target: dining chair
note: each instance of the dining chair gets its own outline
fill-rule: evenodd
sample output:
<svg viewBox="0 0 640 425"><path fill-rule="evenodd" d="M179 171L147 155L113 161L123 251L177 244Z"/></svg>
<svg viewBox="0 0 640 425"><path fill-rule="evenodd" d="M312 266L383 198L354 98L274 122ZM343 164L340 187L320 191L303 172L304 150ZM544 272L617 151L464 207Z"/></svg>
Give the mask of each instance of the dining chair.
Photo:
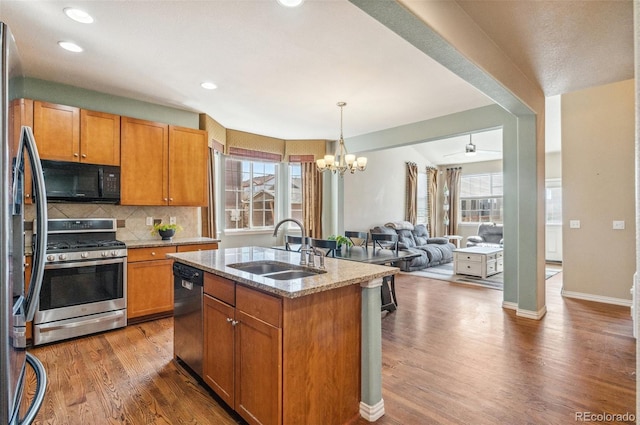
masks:
<svg viewBox="0 0 640 425"><path fill-rule="evenodd" d="M379 249L389 249L395 251L396 256L398 253L398 234L375 233L371 233L371 239L373 243L373 254L375 255L376 251L376 247Z"/></svg>
<svg viewBox="0 0 640 425"><path fill-rule="evenodd" d="M384 234L371 232L371 239L373 243L373 255L376 256L376 247L380 250L385 249L394 251L397 258L398 253L398 234ZM391 299L387 304L383 298L383 308L390 312L394 311L398 304L395 288L395 275L384 277L382 281L387 284L389 288ZM387 264L391 266L394 266L396 262L391 259Z"/></svg>
<svg viewBox="0 0 640 425"><path fill-rule="evenodd" d="M345 231L345 236L352 242L354 246L361 246L366 249L368 245L369 239L369 233L367 232L349 231Z"/></svg>
<svg viewBox="0 0 640 425"><path fill-rule="evenodd" d="M302 238L303 237L299 236L286 235L285 238L285 249L288 251L292 251L295 249L292 249L291 245L299 245L297 249L294 250L299 252L302 247Z"/></svg>
<svg viewBox="0 0 640 425"><path fill-rule="evenodd" d="M337 249L337 241L333 240L319 239L313 238L309 238L309 246L313 248L319 248L325 252L325 257L335 257L335 253Z"/></svg>

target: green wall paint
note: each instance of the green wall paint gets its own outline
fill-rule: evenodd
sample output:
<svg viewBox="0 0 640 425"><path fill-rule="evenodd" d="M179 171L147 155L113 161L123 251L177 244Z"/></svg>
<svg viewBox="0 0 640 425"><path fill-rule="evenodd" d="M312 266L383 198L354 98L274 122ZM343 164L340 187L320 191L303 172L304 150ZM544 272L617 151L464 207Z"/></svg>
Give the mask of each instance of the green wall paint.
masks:
<svg viewBox="0 0 640 425"><path fill-rule="evenodd" d="M191 128L199 129L199 113L164 106L128 98L110 95L91 90L76 87L32 78L25 78L21 88L21 97L77 107L141 119L159 122Z"/></svg>

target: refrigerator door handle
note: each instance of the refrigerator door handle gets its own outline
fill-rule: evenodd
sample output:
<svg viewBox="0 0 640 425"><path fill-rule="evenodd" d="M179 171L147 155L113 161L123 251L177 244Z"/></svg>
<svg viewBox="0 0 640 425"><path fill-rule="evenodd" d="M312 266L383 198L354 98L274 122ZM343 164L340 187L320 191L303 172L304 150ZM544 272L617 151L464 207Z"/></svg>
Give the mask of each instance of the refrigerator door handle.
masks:
<svg viewBox="0 0 640 425"><path fill-rule="evenodd" d="M30 406L22 419L17 422L17 425L31 425L39 411L44 399L47 383L46 373L44 367L38 358L27 352L26 355L26 361L33 369L35 373L37 385L35 394Z"/></svg>
<svg viewBox="0 0 640 425"><path fill-rule="evenodd" d="M33 177L34 191L36 202L36 218L35 222L38 228L33 231L37 235L33 255L33 266L28 295L26 298L25 311L25 321L28 322L33 320L37 306L44 273L44 269L45 263L44 258L47 245L47 230L48 222L44 176L41 163L32 129L27 126L22 126L21 133L21 148L26 148L28 155Z"/></svg>

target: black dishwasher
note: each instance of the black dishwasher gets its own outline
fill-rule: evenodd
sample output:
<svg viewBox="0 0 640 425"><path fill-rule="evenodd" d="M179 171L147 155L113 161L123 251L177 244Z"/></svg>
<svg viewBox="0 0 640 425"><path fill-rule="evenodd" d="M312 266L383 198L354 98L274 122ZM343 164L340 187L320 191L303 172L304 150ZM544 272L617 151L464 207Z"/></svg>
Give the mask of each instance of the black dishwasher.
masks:
<svg viewBox="0 0 640 425"><path fill-rule="evenodd" d="M203 356L203 277L204 273L200 270L180 263L175 262L173 266L174 284L174 355L177 360L181 361L201 378L203 374L202 362Z"/></svg>

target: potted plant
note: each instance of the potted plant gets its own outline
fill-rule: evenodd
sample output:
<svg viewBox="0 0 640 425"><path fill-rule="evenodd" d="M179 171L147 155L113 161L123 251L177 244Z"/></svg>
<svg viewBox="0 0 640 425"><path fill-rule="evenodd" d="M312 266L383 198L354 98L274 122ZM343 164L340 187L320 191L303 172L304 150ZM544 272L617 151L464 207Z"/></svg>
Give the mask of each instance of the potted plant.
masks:
<svg viewBox="0 0 640 425"><path fill-rule="evenodd" d="M177 224L173 224L157 223L159 224L154 224L150 234L159 234L163 240L171 240L177 231L183 230L181 226Z"/></svg>
<svg viewBox="0 0 640 425"><path fill-rule="evenodd" d="M337 249L339 250L341 249L343 244L349 248L353 245L350 239L342 235L332 235L328 237L328 240L335 240L337 243Z"/></svg>

